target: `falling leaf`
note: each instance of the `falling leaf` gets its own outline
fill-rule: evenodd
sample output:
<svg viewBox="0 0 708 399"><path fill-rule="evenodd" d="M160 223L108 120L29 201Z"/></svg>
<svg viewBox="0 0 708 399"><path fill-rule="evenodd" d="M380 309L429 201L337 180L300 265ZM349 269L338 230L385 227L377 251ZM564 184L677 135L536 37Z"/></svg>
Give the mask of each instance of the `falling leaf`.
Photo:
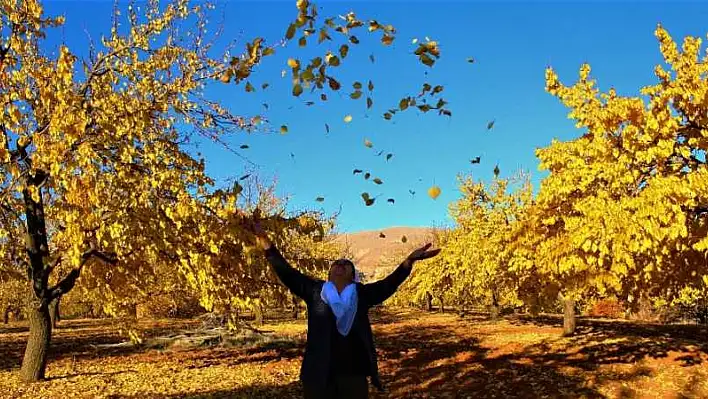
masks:
<svg viewBox="0 0 708 399"><path fill-rule="evenodd" d="M281 77L285 78L284 77L286 76L287 72L286 70L282 70L281 73Z"/></svg>
<svg viewBox="0 0 708 399"><path fill-rule="evenodd" d="M379 233L379 238L386 238L386 235L382 232Z"/></svg>
<svg viewBox="0 0 708 399"><path fill-rule="evenodd" d="M344 44L340 46L339 53L342 59L345 58L346 58L347 55L349 50L349 46L345 44Z"/></svg>
<svg viewBox="0 0 708 399"><path fill-rule="evenodd" d="M384 183L383 182L380 178L374 178L372 181L377 184L379 185Z"/></svg>
<svg viewBox="0 0 708 399"><path fill-rule="evenodd" d="M380 150L376 155L377 156L381 156L383 154L384 150Z"/></svg>
<svg viewBox="0 0 708 399"><path fill-rule="evenodd" d="M265 88L269 87L269 83L264 83L261 85L262 89L267 89Z"/></svg>
<svg viewBox="0 0 708 399"><path fill-rule="evenodd" d="M386 113L384 113L384 117L386 120L390 120L392 118L392 114L388 112Z"/></svg>
<svg viewBox="0 0 708 399"><path fill-rule="evenodd" d="M412 44L416 44L418 41L418 39L417 38L413 38L412 40Z"/></svg>
<svg viewBox="0 0 708 399"><path fill-rule="evenodd" d="M243 186L242 186L236 181L233 186L233 192L235 195L239 195L243 190Z"/></svg>
<svg viewBox="0 0 708 399"><path fill-rule="evenodd" d="M290 57L287 61L287 65L291 68L294 69L299 68L300 65L298 60L291 58Z"/></svg>
<svg viewBox="0 0 708 399"><path fill-rule="evenodd" d="M251 174L246 174L242 176L239 179L239 180L243 180L247 179L250 175Z"/></svg>
<svg viewBox="0 0 708 399"><path fill-rule="evenodd" d="M353 175L354 174L362 173L364 171L360 169L354 169L353 171Z"/></svg>
<svg viewBox="0 0 708 399"><path fill-rule="evenodd" d="M373 91L374 89L374 85L372 81L370 79L368 82L368 89L369 91Z"/></svg>
<svg viewBox="0 0 708 399"><path fill-rule="evenodd" d="M366 147L371 148L373 147L373 143L370 140L366 139L365 138L364 144Z"/></svg>
<svg viewBox="0 0 708 399"><path fill-rule="evenodd" d="M472 57L468 57L467 60L468 63L474 63L475 61L476 60Z"/></svg>
<svg viewBox="0 0 708 399"><path fill-rule="evenodd" d="M254 87L253 86L250 82L247 82L245 88L246 92L251 92L255 91Z"/></svg>
<svg viewBox="0 0 708 399"><path fill-rule="evenodd" d="M375 200L374 198L370 198L369 194L365 192L361 194L361 195L366 205L366 206L370 206L374 204Z"/></svg>
<svg viewBox="0 0 708 399"><path fill-rule="evenodd" d="M351 36L349 39L352 44L359 44L360 41L359 40L356 36Z"/></svg>
<svg viewBox="0 0 708 399"><path fill-rule="evenodd" d="M292 24L290 24L286 32L285 38L289 40L293 38L295 34L297 27L294 23Z"/></svg>
<svg viewBox="0 0 708 399"><path fill-rule="evenodd" d="M326 133L330 133L330 128L328 124L326 122L325 125Z"/></svg>
<svg viewBox="0 0 708 399"><path fill-rule="evenodd" d="M364 177L367 181L370 177L371 175L368 171L367 173L365 173Z"/></svg>
<svg viewBox="0 0 708 399"><path fill-rule="evenodd" d="M322 93L320 96L321 100L323 101L327 101L327 97L326 94Z"/></svg>
<svg viewBox="0 0 708 399"><path fill-rule="evenodd" d="M285 134L288 133L288 127L286 125L282 125L280 128L280 132L281 134Z"/></svg>
<svg viewBox="0 0 708 399"><path fill-rule="evenodd" d="M264 103L262 104L265 109L267 110L269 109L269 105L266 103Z"/></svg>
<svg viewBox="0 0 708 399"><path fill-rule="evenodd" d="M411 196L414 196L415 195L415 191L414 191L410 189L409 190L409 194L410 192Z"/></svg>
<svg viewBox="0 0 708 399"><path fill-rule="evenodd" d="M240 146L240 149L248 149L249 147L248 145L244 144Z"/></svg>
<svg viewBox="0 0 708 399"><path fill-rule="evenodd" d="M401 242L404 243L406 243L407 242L407 238L404 234L401 238Z"/></svg>
<svg viewBox="0 0 708 399"><path fill-rule="evenodd" d="M295 158L295 154L291 152L290 154L292 159L293 158L294 159Z"/></svg>
<svg viewBox="0 0 708 399"><path fill-rule="evenodd" d="M491 130L494 126L495 122L495 120L491 120L493 121L488 122L487 126L487 130Z"/></svg>
<svg viewBox="0 0 708 399"><path fill-rule="evenodd" d="M407 97L402 99L401 99L399 103L399 109L402 111L406 110L408 108L410 99Z"/></svg>
<svg viewBox="0 0 708 399"><path fill-rule="evenodd" d="M324 200L324 197L317 197L316 200L318 202L324 202L325 198Z"/></svg>
<svg viewBox="0 0 708 399"><path fill-rule="evenodd" d="M352 116L350 115L346 115L344 118L344 122L347 123L351 122L352 120Z"/></svg>
<svg viewBox="0 0 708 399"><path fill-rule="evenodd" d="M341 84L335 79L330 77L327 77L329 86L331 89L336 91L340 89L341 88Z"/></svg>
<svg viewBox="0 0 708 399"><path fill-rule="evenodd" d="M359 90L356 90L350 94L350 98L353 99L358 99L362 96L363 92Z"/></svg>
<svg viewBox="0 0 708 399"><path fill-rule="evenodd" d="M373 104L373 100L369 97L368 96L366 100L367 104L367 109L371 108Z"/></svg>
<svg viewBox="0 0 708 399"><path fill-rule="evenodd" d="M311 106L315 104L314 101L308 101L306 102L305 103L306 106Z"/></svg>
<svg viewBox="0 0 708 399"><path fill-rule="evenodd" d="M496 165L493 171L493 172L496 178L500 174L500 170L498 165Z"/></svg>
<svg viewBox="0 0 708 399"><path fill-rule="evenodd" d="M294 96L298 96L302 94L303 90L302 86L300 84L296 84L293 88L292 93Z"/></svg>
<svg viewBox="0 0 708 399"><path fill-rule="evenodd" d="M386 155L386 161L388 161L392 158L393 154L391 153L390 153Z"/></svg>
<svg viewBox="0 0 708 399"><path fill-rule="evenodd" d="M299 39L298 43L300 47L305 47L307 45L307 41L306 36L304 36Z"/></svg>
<svg viewBox="0 0 708 399"><path fill-rule="evenodd" d="M478 155L477 157L476 157L469 161L473 164L479 164L481 159Z"/></svg>
<svg viewBox="0 0 708 399"><path fill-rule="evenodd" d="M387 34L384 34L382 38L381 37L381 42L385 45L390 45L393 43L394 37Z"/></svg>
<svg viewBox="0 0 708 399"><path fill-rule="evenodd" d="M372 54L370 54L369 58L372 64L373 62L374 64L375 60L374 55Z"/></svg>
<svg viewBox="0 0 708 399"><path fill-rule="evenodd" d="M392 204L396 203L394 202L396 201L392 198L388 198L390 199L387 199L387 203L388 202Z"/></svg>
<svg viewBox="0 0 708 399"><path fill-rule="evenodd" d="M353 88L357 90L360 90L362 87L362 83L357 81L355 81L352 85Z"/></svg>
<svg viewBox="0 0 708 399"><path fill-rule="evenodd" d="M428 194L432 199L436 199L440 194L441 193L441 189L437 186L433 186L428 189Z"/></svg>

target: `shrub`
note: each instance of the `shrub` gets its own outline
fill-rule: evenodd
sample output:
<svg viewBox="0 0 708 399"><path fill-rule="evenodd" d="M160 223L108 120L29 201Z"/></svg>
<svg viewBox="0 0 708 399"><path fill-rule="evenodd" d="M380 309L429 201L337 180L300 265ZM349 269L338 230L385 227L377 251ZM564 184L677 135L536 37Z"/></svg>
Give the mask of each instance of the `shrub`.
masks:
<svg viewBox="0 0 708 399"><path fill-rule="evenodd" d="M590 309L589 314L592 317L596 317L616 319L624 317L624 305L615 298L605 298L595 302Z"/></svg>

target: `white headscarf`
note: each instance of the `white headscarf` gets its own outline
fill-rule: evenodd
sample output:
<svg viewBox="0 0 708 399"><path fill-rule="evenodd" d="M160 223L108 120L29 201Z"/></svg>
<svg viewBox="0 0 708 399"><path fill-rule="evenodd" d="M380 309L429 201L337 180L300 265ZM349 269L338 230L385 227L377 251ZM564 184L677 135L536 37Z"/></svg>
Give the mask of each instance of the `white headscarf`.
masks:
<svg viewBox="0 0 708 399"><path fill-rule="evenodd" d="M347 336L352 326L357 311L358 299L356 282L357 284L360 280L358 273L355 273L354 283L349 283L340 294L332 281L328 281L322 286L321 296L322 300L330 306L336 318L336 325L338 330L343 336Z"/></svg>

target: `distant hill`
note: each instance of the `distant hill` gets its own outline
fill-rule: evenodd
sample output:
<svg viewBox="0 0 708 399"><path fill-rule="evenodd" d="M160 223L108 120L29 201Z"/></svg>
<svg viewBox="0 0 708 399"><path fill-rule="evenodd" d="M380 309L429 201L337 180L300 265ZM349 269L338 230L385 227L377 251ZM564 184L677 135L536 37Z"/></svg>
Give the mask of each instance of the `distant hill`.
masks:
<svg viewBox="0 0 708 399"><path fill-rule="evenodd" d="M343 243L349 247L349 256L359 270L367 276L373 275L377 267L387 267L394 266L404 259L407 253L431 238L432 229L424 227L393 227L382 230L366 231L351 233L344 233L338 236L335 240ZM403 235L407 237L407 243L402 242ZM386 238L379 237L382 232Z"/></svg>

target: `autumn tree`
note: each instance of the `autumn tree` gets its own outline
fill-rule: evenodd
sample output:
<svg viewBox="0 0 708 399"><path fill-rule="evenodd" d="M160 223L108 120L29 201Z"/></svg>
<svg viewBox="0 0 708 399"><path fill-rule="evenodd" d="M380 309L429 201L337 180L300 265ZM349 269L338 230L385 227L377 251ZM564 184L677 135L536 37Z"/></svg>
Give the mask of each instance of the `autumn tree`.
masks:
<svg viewBox="0 0 708 399"><path fill-rule="evenodd" d="M536 151L542 166L551 173L541 184L527 241L536 251L536 255L525 263L526 270L534 270L558 286L562 297L571 302L583 292L595 292L600 295L613 294L636 305L639 299L648 296L677 297L687 289L703 289L708 281L705 258L708 241L706 217L708 189L705 153L708 143L706 139L708 85L706 81L708 69L706 56L701 57L701 39L685 37L681 50L662 26L655 31L665 63L654 68L658 83L642 88L637 96L621 96L613 88L601 93L591 76L589 64L581 66L579 80L572 86L563 85L552 68L546 72L546 89L571 109L569 115L583 131L582 136L567 142L553 141L550 146Z"/></svg>
<svg viewBox="0 0 708 399"><path fill-rule="evenodd" d="M175 271L199 280L218 264L221 247L246 254L252 250L245 231L235 226L239 195L233 190L214 190L216 182L204 173L205 161L189 152L186 144L202 136L228 146L224 135L230 132L271 131L264 115L245 116L234 114L206 96L207 84L234 84L252 88L247 81L254 68L274 53L276 44L269 45L260 37L246 43L244 52L235 56L214 49L205 32L209 5L192 5L186 0L174 0L165 5L149 0L141 12L130 6L123 16L116 13L110 34L89 49L87 59L81 59L66 45L61 45L55 55L43 48L44 38L64 20L45 16L39 0L0 0L0 139L2 218L5 223L0 231L0 258L13 258L9 266L31 281L32 299L28 311L30 331L21 371L23 380L34 381L44 378L51 333L49 304L74 288L78 278L100 281L110 278L114 285L134 288L158 273L155 268L171 264ZM395 28L372 20L365 23L349 12L342 23L334 18L319 19L315 5L299 0L296 19L285 31L285 42L296 38L302 47L318 32L320 42L338 49L306 62L293 58L288 61L293 77L292 94L299 97L308 86L324 101L327 93L343 87L333 74L359 39L353 35L357 31L380 33L382 45L389 46L395 38ZM414 57L431 67L440 54L435 41L419 44ZM449 115L442 98L434 105L417 103L412 95L406 107ZM106 311L114 313L124 299L117 291L101 290ZM427 99L437 99L442 88L433 91L428 83ZM227 235L215 227L226 224L233 230ZM208 290L203 301L210 301Z"/></svg>

